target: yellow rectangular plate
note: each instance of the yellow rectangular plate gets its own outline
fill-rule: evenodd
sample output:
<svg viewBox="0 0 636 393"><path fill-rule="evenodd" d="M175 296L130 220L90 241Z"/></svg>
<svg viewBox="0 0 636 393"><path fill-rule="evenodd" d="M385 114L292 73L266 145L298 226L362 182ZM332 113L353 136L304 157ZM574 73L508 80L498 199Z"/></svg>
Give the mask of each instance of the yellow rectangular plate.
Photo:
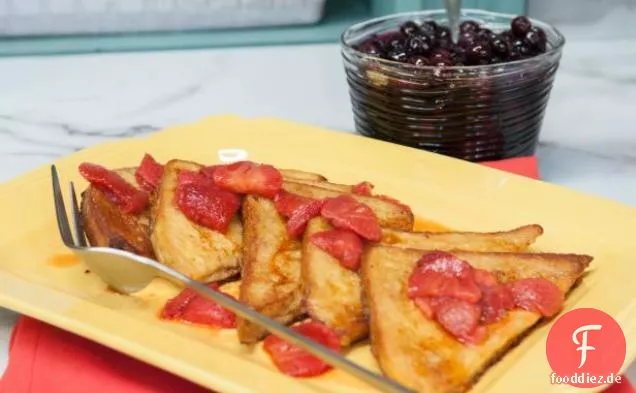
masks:
<svg viewBox="0 0 636 393"><path fill-rule="evenodd" d="M503 230L530 223L540 223L546 230L536 245L537 250L582 253L594 256L591 272L567 300L566 308L591 307L601 309L615 317L624 329L628 344L626 366L636 353L636 240L636 210L616 203L576 193L560 187L453 159L345 133L336 133L274 119L245 120L232 116L221 116L159 132L147 138L112 142L89 148L56 162L64 183L73 180L82 190L86 185L77 172L78 164L86 160L113 168L137 165L145 151L151 153L160 161L181 158L210 164L218 162L219 149L244 149L251 160L269 163L284 168L295 168L322 173L334 182L351 183L367 180L375 184L378 192L396 197L412 206L415 214L456 229L484 231ZM337 370L317 379L297 381L276 371L260 348L249 350L238 345L234 331L220 331L161 322L155 316L165 300L178 291L172 285L158 280L133 298L109 292L94 274L86 273L81 263L60 263L60 256L68 253L59 239L51 196L50 173L47 165L0 186L0 305L34 317L93 340L223 393L290 392L296 393L337 392L341 393L370 392L366 385ZM545 341L549 328L548 324L539 328L486 373L473 392L508 393L522 386L525 392L580 391L575 388L549 385L550 369L545 356ZM377 371L367 345L360 345L348 353L351 358Z"/></svg>

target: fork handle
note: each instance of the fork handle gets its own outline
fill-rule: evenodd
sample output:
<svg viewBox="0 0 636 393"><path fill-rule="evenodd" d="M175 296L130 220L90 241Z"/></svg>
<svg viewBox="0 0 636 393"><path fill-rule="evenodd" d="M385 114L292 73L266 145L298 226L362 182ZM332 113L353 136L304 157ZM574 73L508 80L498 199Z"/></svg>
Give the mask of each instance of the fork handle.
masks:
<svg viewBox="0 0 636 393"><path fill-rule="evenodd" d="M202 296L211 300L232 311L239 316L259 325L279 337L307 351L332 366L343 370L385 393L414 393L413 391L392 380L360 366L334 351L312 341L281 324L259 313L239 302L177 272L164 266L161 270L175 278L194 290Z"/></svg>

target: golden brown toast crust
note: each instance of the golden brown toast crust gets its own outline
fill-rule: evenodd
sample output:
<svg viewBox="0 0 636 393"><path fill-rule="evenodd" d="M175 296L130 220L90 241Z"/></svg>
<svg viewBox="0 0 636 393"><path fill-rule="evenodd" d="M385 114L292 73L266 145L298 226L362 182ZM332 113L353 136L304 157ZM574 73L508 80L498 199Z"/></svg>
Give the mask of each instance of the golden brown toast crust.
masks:
<svg viewBox="0 0 636 393"><path fill-rule="evenodd" d="M422 249L436 249L449 251L454 249L461 250L487 252L507 252L524 251L543 234L543 228L539 225L526 225L509 231L489 232L462 232L458 231L440 232L412 232L383 229L381 243L385 245L391 245L399 247Z"/></svg>
<svg viewBox="0 0 636 393"><path fill-rule="evenodd" d="M353 186L328 182L323 180L317 181L319 180L295 179L288 179L294 183L303 184L309 186L317 187L328 190L334 191L340 193L352 193L353 190Z"/></svg>
<svg viewBox="0 0 636 393"><path fill-rule="evenodd" d="M188 219L177 207L174 202L178 173L183 170L197 171L203 167L195 163L178 160L172 160L165 164L164 174L157 193L157 199L153 214L151 239L158 261L196 280L207 282L219 281L237 274L240 269L242 253L242 224L237 214L232 220L226 234L196 224Z"/></svg>
<svg viewBox="0 0 636 393"><path fill-rule="evenodd" d="M335 330L341 337L341 344L345 347L368 336L368 326L361 301L362 285L358 274L343 267L339 261L309 242L309 237L315 233L331 229L330 225L320 217L311 220L306 230L303 245L303 256L302 271L307 312L313 318L324 323ZM428 232L406 232L387 229L383 229L382 244L405 248L433 249L449 251L456 250L479 251L525 251L543 231L539 225L529 225L505 232L482 233L466 232L448 232L444 233Z"/></svg>
<svg viewBox="0 0 636 393"><path fill-rule="evenodd" d="M319 182L328 180L322 175L315 173L300 170L292 169L279 169L284 179L288 179L292 180L292 179L300 181L314 181Z"/></svg>
<svg viewBox="0 0 636 393"><path fill-rule="evenodd" d="M150 207L138 214L125 214L115 202L104 192L91 185L81 194L81 216L89 244L96 247L110 247L129 251L139 255L154 258L154 253L150 239ZM115 171L133 186L139 188L135 176L136 168L122 168Z"/></svg>
<svg viewBox="0 0 636 393"><path fill-rule="evenodd" d="M408 231L413 229L414 219L412 212L406 208L376 197L362 196L353 194L349 194L359 202L366 204L375 214L381 227ZM344 193L320 186L300 183L292 181L285 181L283 184L283 189L288 192L307 197L318 199L336 197Z"/></svg>
<svg viewBox="0 0 636 393"><path fill-rule="evenodd" d="M450 336L435 322L426 318L406 295L408 277L419 259L426 251L384 246L373 246L366 252L361 270L365 303L369 310L372 350L381 368L385 374L417 392L456 393L464 392L472 386L486 369L501 356L541 319L538 314L521 310L512 310L501 320L488 326L488 339L476 346L464 345ZM564 292L568 292L583 273L592 258L584 255L564 254L542 254L454 252L458 257L476 267L493 272L503 281L534 277L542 277L553 282Z"/></svg>
<svg viewBox="0 0 636 393"><path fill-rule="evenodd" d="M284 324L288 324L302 317L303 311L300 271L301 250L299 241L291 239L288 235L284 218L279 215L273 202L265 198L253 196L246 196L243 202L242 212L244 227L244 248L242 274L240 286L239 300L259 312ZM251 322L238 317L237 326L239 340L245 344L254 344L264 337L268 332Z"/></svg>

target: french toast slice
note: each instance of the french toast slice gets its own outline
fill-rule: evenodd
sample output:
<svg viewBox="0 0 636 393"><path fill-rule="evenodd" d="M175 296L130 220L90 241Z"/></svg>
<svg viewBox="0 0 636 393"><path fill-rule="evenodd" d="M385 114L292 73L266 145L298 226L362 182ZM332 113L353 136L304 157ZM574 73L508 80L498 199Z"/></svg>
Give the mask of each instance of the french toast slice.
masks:
<svg viewBox="0 0 636 393"><path fill-rule="evenodd" d="M396 203L390 202L378 197L370 196L364 196L353 194L349 194L359 202L367 205L375 214L381 227L408 231L413 229L414 219L412 212L407 208ZM317 199L332 198L343 194L344 192L338 191L320 186L300 183L292 181L284 181L283 185L283 189L288 192L306 197Z"/></svg>
<svg viewBox="0 0 636 393"><path fill-rule="evenodd" d="M324 180L317 180L286 178L285 179L295 183L303 184L309 186L316 187L341 193L352 193L354 186L342 184L334 183Z"/></svg>
<svg viewBox="0 0 636 393"><path fill-rule="evenodd" d="M170 267L195 280L206 282L219 281L235 275L239 272L242 258L242 252L243 226L237 213L233 218L225 234L197 224L188 219L178 208L174 201L178 175L182 170L199 171L203 166L196 163L179 160L171 160L165 164L164 172L161 183L157 191L156 202L153 210L152 221L151 241L158 261Z"/></svg>
<svg viewBox="0 0 636 393"><path fill-rule="evenodd" d="M361 299L362 291L362 284L358 273L343 267L339 261L310 242L309 239L312 234L333 229L322 217L316 217L309 222L303 238L302 275L306 311L313 319L322 322L337 332L341 339L341 345L345 347L368 336L369 327L364 313ZM489 233L461 232L406 232L383 228L381 244L405 248L433 249L445 251L453 250L502 252L523 251L541 235L543 231L539 225L527 225L510 231Z"/></svg>
<svg viewBox="0 0 636 393"><path fill-rule="evenodd" d="M289 237L286 228L286 221L278 212L272 201L262 197L248 196L243 201L242 212L244 231L244 243L241 287L239 300L245 304L283 324L288 324L302 318L305 314L301 276L301 242ZM382 200L364 196L360 201L368 204L375 213L380 223L397 228L411 228L413 224L412 214L404 208ZM312 185L288 181L284 181L283 188L289 192L318 199L341 195L342 193ZM238 339L245 344L254 344L266 335L266 331L248 320L237 318Z"/></svg>
<svg viewBox="0 0 636 393"><path fill-rule="evenodd" d="M239 292L239 300L259 312L284 324L288 324L302 317L303 313L301 281L301 248L300 241L290 238L287 231L285 219L278 213L272 200L252 195L245 197L242 207L242 213L244 228L244 244L242 276ZM237 329L240 342L253 345L265 336L266 331L257 325L242 318L237 318Z"/></svg>
<svg viewBox="0 0 636 393"><path fill-rule="evenodd" d="M83 224L89 244L95 247L108 247L120 249L151 258L155 256L150 238L151 211L150 207L137 214L124 213L118 205L103 191L90 185L82 192L80 210ZM136 168L122 168L114 171L136 188L140 188L135 177Z"/></svg>
<svg viewBox="0 0 636 393"><path fill-rule="evenodd" d="M391 245L399 247L422 249L428 249L451 250L455 249L468 251L491 252L513 252L524 251L543 234L543 228L536 224L532 224L519 227L508 231L490 232L467 232L459 231L437 232L413 232L393 230L386 228L382 230L382 238L380 242L384 245Z"/></svg>
<svg viewBox="0 0 636 393"><path fill-rule="evenodd" d="M419 392L451 393L466 392L486 370L514 345L541 319L539 314L517 309L509 311L501 320L487 326L488 336L482 343L474 346L462 344L443 330L435 321L428 319L406 295L409 276L420 258L426 251L385 246L375 246L368 249L363 260L361 270L365 303L368 308L372 351L384 373L407 387ZM593 258L585 255L526 253L484 253L459 251L452 253L475 267L492 272L503 282L525 278L541 277L554 283L566 294L579 279Z"/></svg>
<svg viewBox="0 0 636 393"><path fill-rule="evenodd" d="M279 171L285 180L286 179L300 181L318 182L327 181L327 178L320 174L305 171L294 169L279 169Z"/></svg>

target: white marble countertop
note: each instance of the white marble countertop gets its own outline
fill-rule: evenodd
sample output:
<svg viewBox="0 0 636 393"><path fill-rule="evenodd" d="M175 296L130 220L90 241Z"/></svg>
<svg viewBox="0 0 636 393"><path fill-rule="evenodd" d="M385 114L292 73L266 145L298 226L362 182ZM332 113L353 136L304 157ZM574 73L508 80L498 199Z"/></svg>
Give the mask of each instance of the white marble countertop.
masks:
<svg viewBox="0 0 636 393"><path fill-rule="evenodd" d="M147 133L174 124L193 121L209 115L231 113L247 116L274 116L347 132L354 131L348 94L338 48L335 44L291 47L270 47L154 53L88 55L80 56L0 59L0 181L5 181L39 165L101 141ZM636 40L614 38L608 39L569 39L555 84L542 131L539 154L542 176L548 181L636 206L636 105L636 78L633 71L636 60ZM5 367L7 342L16 315L0 309L0 373ZM636 378L635 370L630 372L633 382Z"/></svg>

